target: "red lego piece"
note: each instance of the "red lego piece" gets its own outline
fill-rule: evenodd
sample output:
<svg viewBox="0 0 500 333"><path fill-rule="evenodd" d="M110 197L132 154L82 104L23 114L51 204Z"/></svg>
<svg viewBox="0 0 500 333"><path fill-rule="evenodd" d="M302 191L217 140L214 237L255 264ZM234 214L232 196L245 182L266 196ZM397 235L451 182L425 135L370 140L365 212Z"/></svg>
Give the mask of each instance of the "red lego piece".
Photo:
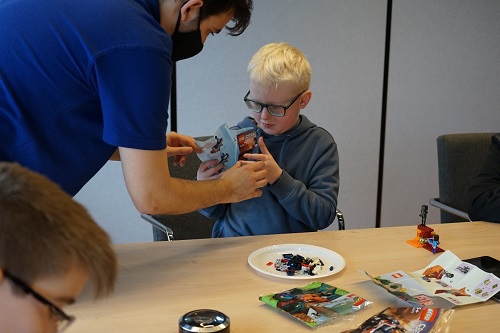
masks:
<svg viewBox="0 0 500 333"><path fill-rule="evenodd" d="M423 248L431 252L436 253L444 252L444 250L436 245L435 249L432 244L427 241L435 236L434 229L420 223L417 227L416 235L413 239L405 241L409 244L417 248Z"/></svg>
<svg viewBox="0 0 500 333"><path fill-rule="evenodd" d="M433 236L435 230L431 228L421 224L417 226L417 230L415 238L411 240L407 240L407 243L417 248L419 248L423 247L426 242L427 244L427 239Z"/></svg>

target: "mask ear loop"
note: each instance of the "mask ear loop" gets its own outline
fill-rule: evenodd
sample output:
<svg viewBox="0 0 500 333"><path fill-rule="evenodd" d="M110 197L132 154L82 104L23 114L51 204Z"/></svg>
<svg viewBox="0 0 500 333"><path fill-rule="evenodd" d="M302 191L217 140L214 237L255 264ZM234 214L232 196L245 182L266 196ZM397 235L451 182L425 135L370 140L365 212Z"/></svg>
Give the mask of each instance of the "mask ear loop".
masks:
<svg viewBox="0 0 500 333"><path fill-rule="evenodd" d="M179 11L178 19L176 25L174 32L174 34L178 33L179 31L180 24L181 18L181 11Z"/></svg>
<svg viewBox="0 0 500 333"><path fill-rule="evenodd" d="M198 26L198 30L200 30L202 18L202 12L203 6L201 6L200 8L199 6L199 11Z"/></svg>

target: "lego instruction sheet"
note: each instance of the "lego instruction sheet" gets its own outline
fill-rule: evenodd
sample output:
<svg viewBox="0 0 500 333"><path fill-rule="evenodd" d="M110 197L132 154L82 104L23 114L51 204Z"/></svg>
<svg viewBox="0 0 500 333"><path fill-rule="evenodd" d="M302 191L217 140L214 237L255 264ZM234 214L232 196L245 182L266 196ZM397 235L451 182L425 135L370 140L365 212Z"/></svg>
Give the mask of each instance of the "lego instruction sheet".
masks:
<svg viewBox="0 0 500 333"><path fill-rule="evenodd" d="M374 277L365 272L374 282L396 296L415 306L446 308L451 308L455 306L484 302L500 291L500 279L493 274L484 271L472 264L463 261L450 251L448 249L423 269L408 274L400 270Z"/></svg>

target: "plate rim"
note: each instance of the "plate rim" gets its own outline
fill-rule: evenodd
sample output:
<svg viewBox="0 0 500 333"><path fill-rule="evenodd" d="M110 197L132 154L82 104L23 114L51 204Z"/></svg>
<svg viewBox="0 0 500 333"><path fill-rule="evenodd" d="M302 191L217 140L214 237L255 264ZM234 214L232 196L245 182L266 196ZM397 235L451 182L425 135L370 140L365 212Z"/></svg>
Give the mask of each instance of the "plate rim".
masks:
<svg viewBox="0 0 500 333"><path fill-rule="evenodd" d="M256 271L265 275L279 278L299 280L304 279L325 278L323 277L331 276L340 272L344 269L346 265L346 261L344 257L337 252L327 248L320 246L310 244L300 243L283 243L281 244L275 244L262 247L255 250L248 255L247 261L250 267ZM259 267L251 260L259 254L271 249L281 247L295 247L297 248L304 247L328 252L341 261L341 266L338 270L336 269L333 271L318 275L297 275L289 276L285 274L283 275L276 273L276 274L266 271ZM298 250L299 252L302 250Z"/></svg>

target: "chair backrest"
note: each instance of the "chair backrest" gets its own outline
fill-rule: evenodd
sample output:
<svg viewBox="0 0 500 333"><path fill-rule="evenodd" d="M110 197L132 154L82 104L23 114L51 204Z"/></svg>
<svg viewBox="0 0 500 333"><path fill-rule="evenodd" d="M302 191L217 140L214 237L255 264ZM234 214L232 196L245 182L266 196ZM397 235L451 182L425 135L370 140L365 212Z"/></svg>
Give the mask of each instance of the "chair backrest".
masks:
<svg viewBox="0 0 500 333"><path fill-rule="evenodd" d="M174 240L192 239L207 238L211 238L213 225L214 225L215 221L204 216L195 210L194 212L176 215L152 215L153 218L164 225L168 227L172 230ZM196 178L198 168L201 162L195 153L193 153L187 156L186 162L184 167L174 166L172 157L169 160L169 169L171 177L193 180ZM168 240L167 235L162 231L155 227L153 227L153 237L154 241L164 241ZM203 141L209 138L208 136L194 138L197 140Z"/></svg>
<svg viewBox="0 0 500 333"><path fill-rule="evenodd" d="M444 204L467 213L467 192L473 178L479 173L481 166L487 155L493 133L464 133L462 134L447 134L437 137L438 164L439 174L439 201ZM441 210L441 223L450 222L467 221L456 216Z"/></svg>

